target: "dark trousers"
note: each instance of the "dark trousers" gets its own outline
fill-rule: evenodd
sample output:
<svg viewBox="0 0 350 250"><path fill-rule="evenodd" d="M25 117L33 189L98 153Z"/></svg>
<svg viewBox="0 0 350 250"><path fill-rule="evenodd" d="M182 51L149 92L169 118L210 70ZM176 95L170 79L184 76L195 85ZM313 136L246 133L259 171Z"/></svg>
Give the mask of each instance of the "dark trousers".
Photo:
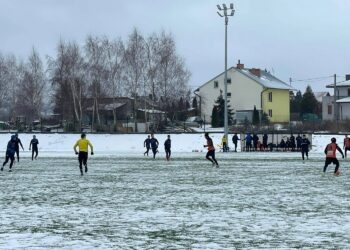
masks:
<svg viewBox="0 0 350 250"><path fill-rule="evenodd" d="M308 150L303 150L301 151L302 155L302 159L304 160L304 154L307 158L308 160Z"/></svg>
<svg viewBox="0 0 350 250"><path fill-rule="evenodd" d="M171 149L170 148L166 149L168 148L165 149L166 154L166 158L169 162L171 154Z"/></svg>
<svg viewBox="0 0 350 250"><path fill-rule="evenodd" d="M147 157L150 149L150 147L148 145L146 148L146 152L145 150L144 155L147 155Z"/></svg>
<svg viewBox="0 0 350 250"><path fill-rule="evenodd" d="M251 151L252 145L252 143L251 142L247 142L246 145L246 151Z"/></svg>
<svg viewBox="0 0 350 250"><path fill-rule="evenodd" d="M333 158L327 157L325 162L325 166L324 167L323 172L326 172L328 165L332 163L336 165L334 172L335 174L338 171L339 167L339 160L338 162L337 158Z"/></svg>
<svg viewBox="0 0 350 250"><path fill-rule="evenodd" d="M19 148L16 148L17 162L19 162Z"/></svg>
<svg viewBox="0 0 350 250"><path fill-rule="evenodd" d="M3 167L6 165L9 160L10 160L10 166L9 168L11 169L13 165L15 158L13 154L6 154L5 160L3 164Z"/></svg>
<svg viewBox="0 0 350 250"><path fill-rule="evenodd" d="M347 157L347 151L350 151L350 147L345 147L345 151L344 149L345 153L345 157Z"/></svg>
<svg viewBox="0 0 350 250"><path fill-rule="evenodd" d="M79 162L79 166L81 174L83 174L82 164L83 165L85 166L85 172L87 172L87 164L88 156L88 152L79 152L78 157Z"/></svg>
<svg viewBox="0 0 350 250"><path fill-rule="evenodd" d="M234 151L237 152L237 142L233 142L235 148Z"/></svg>
<svg viewBox="0 0 350 250"><path fill-rule="evenodd" d="M157 152L158 152L157 147L152 147L153 156L154 160Z"/></svg>
<svg viewBox="0 0 350 250"><path fill-rule="evenodd" d="M208 151L206 155L206 159L217 165L218 165L218 163L215 157L215 150L211 150L209 151Z"/></svg>
<svg viewBox="0 0 350 250"><path fill-rule="evenodd" d="M223 142L223 152L228 152L228 147L226 142Z"/></svg>
<svg viewBox="0 0 350 250"><path fill-rule="evenodd" d="M33 146L32 151L32 161L34 158L34 153L35 155L35 160L37 158L38 154L38 148L36 147L35 149Z"/></svg>

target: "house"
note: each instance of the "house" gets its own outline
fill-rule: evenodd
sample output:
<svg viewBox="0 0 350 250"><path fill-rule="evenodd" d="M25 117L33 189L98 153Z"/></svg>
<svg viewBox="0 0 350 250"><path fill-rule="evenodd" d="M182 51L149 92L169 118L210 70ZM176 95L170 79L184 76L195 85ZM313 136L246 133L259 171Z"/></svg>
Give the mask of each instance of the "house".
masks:
<svg viewBox="0 0 350 250"><path fill-rule="evenodd" d="M323 103L322 102L323 97L328 96L330 96L330 93L326 91L321 91L323 92L314 92L314 95L316 99L319 103Z"/></svg>
<svg viewBox="0 0 350 250"><path fill-rule="evenodd" d="M227 84L228 86L227 95L229 103L235 114L234 120L242 123L245 119L252 120L252 116L254 107L262 113L263 112L268 115L270 122L279 123L287 123L290 119L290 91L292 87L274 76L268 71L255 68L250 69L246 68L238 61L237 67L232 67L227 70ZM202 118L207 122L211 121L212 110L216 99L224 89L224 82L225 72L222 72L195 90L195 94L199 97L200 101L199 105Z"/></svg>
<svg viewBox="0 0 350 250"><path fill-rule="evenodd" d="M123 127L128 127L128 131L133 131L144 132L148 130L148 127L157 125L166 122L166 113L162 111L158 110L158 108L147 95L147 97L140 96L135 100L134 98L126 97L120 97L98 98L98 112L101 125L108 126L112 126L114 123L114 113L117 123ZM86 124L97 123L97 109L93 98L86 98L84 101L85 105L84 114L85 114L83 123Z"/></svg>
<svg viewBox="0 0 350 250"><path fill-rule="evenodd" d="M322 98L322 116L324 120L350 120L350 75L345 75L345 81L340 82L336 84L335 95L331 96L327 96ZM325 87L334 89L335 85L334 84L330 84Z"/></svg>

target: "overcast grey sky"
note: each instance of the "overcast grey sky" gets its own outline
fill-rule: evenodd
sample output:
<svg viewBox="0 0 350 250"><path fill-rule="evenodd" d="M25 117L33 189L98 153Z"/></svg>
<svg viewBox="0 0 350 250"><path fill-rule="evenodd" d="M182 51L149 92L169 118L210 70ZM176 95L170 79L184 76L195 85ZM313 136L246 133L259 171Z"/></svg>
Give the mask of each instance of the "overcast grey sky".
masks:
<svg viewBox="0 0 350 250"><path fill-rule="evenodd" d="M197 87L224 70L224 20L216 14L216 4L224 2L213 0L19 0L0 0L0 51L4 53L13 53L22 58L27 57L33 46L39 51L43 59L45 55L54 56L58 39L75 40L81 45L88 34L126 38L135 26L145 35L163 30L174 34L179 54L185 58L186 64L192 73L190 86ZM350 74L350 0L235 0L224 3L234 2L236 11L235 16L229 20L228 33L228 66L234 66L239 58L248 68L257 67L270 70L280 79L288 82L290 76L294 79L304 79L329 76L338 73L342 81L346 73ZM331 78L310 82L315 91L324 90L324 85L333 81ZM302 82L295 82L292 86L304 90L306 85Z"/></svg>

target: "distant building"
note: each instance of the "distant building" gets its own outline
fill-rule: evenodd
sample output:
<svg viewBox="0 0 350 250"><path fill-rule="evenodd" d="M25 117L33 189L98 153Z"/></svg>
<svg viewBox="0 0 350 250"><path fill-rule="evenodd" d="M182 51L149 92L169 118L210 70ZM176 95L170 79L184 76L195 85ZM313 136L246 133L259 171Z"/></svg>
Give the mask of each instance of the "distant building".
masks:
<svg viewBox="0 0 350 250"><path fill-rule="evenodd" d="M228 88L227 95L229 103L235 114L234 119L238 122L242 122L246 119L251 121L254 107L262 113L263 112L267 114L271 122L280 123L285 123L290 121L290 91L292 87L274 76L267 71L255 68L250 69L246 68L239 61L236 67L232 67L227 70L227 80ZM199 105L202 118L207 122L211 121L212 110L216 99L224 89L224 71L198 88L195 92L199 97Z"/></svg>
<svg viewBox="0 0 350 250"><path fill-rule="evenodd" d="M330 96L330 93L326 91L322 91L324 92L314 92L315 97L318 102L321 103L322 103L322 101L323 97L328 96Z"/></svg>
<svg viewBox="0 0 350 250"><path fill-rule="evenodd" d="M322 99L322 114L323 120L350 120L350 75L346 75L345 81L336 84L336 99L333 94L333 96L324 96ZM334 89L334 84L330 84L325 87Z"/></svg>

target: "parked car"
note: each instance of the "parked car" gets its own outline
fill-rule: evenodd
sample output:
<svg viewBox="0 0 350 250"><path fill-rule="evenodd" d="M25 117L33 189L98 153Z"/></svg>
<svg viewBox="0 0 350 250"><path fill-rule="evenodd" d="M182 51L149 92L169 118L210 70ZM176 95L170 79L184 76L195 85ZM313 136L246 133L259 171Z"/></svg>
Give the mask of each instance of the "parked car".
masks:
<svg viewBox="0 0 350 250"><path fill-rule="evenodd" d="M188 117L185 122L185 125L189 127L200 127L203 123L204 122L202 118L198 116L194 116L192 117Z"/></svg>

